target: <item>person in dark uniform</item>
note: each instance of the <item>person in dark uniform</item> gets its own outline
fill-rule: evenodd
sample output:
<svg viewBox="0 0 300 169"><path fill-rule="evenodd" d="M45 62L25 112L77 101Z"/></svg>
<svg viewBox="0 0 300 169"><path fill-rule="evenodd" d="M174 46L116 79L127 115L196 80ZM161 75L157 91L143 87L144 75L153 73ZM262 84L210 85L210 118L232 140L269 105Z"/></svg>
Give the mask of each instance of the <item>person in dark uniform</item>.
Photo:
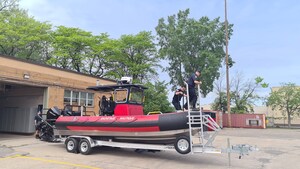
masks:
<svg viewBox="0 0 300 169"><path fill-rule="evenodd" d="M36 129L35 136L38 140L39 136L40 128L41 121L42 123L42 118L41 111L38 111L36 116L34 117L35 131Z"/></svg>
<svg viewBox="0 0 300 169"><path fill-rule="evenodd" d="M185 90L186 90L185 86L181 86L181 88L176 90L172 100L172 104L173 104L176 110L181 110L180 99L181 101L182 96L185 96Z"/></svg>
<svg viewBox="0 0 300 169"><path fill-rule="evenodd" d="M201 84L201 81L196 78L200 77L201 73L198 69L197 71L190 76L187 82L188 83L189 99L190 104L192 107L190 108L195 109L196 107L197 97L196 93L195 86ZM187 101L186 104L184 106L185 109L188 109Z"/></svg>

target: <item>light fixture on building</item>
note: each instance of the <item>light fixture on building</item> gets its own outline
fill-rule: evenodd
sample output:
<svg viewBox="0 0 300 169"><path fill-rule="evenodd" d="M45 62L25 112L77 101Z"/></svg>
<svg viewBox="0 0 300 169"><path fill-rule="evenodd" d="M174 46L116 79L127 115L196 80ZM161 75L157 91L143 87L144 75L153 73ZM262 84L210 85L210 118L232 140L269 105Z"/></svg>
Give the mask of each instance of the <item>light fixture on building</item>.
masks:
<svg viewBox="0 0 300 169"><path fill-rule="evenodd" d="M24 80L25 79L29 79L30 77L30 75L25 73L23 75Z"/></svg>
<svg viewBox="0 0 300 169"><path fill-rule="evenodd" d="M98 78L96 81L96 86L99 86L100 84L100 80Z"/></svg>

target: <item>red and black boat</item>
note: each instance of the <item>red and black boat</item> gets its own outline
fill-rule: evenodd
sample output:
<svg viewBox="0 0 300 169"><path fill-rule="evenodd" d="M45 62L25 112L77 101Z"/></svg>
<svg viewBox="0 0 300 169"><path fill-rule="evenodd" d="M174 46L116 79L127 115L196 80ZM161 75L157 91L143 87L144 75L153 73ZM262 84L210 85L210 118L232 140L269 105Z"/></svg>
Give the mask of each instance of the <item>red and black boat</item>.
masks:
<svg viewBox="0 0 300 169"><path fill-rule="evenodd" d="M101 112L100 116L60 116L55 122L55 126L59 134L64 136L77 135L101 138L102 139L111 139L119 141L134 142L159 143L173 143L179 136L188 135L189 133L188 118L188 112L178 112L162 114L144 115L143 109L144 91L147 88L141 85L131 84L119 84L117 85L108 85L89 87L88 89L97 91L108 94L102 96L101 104L100 108Z"/></svg>

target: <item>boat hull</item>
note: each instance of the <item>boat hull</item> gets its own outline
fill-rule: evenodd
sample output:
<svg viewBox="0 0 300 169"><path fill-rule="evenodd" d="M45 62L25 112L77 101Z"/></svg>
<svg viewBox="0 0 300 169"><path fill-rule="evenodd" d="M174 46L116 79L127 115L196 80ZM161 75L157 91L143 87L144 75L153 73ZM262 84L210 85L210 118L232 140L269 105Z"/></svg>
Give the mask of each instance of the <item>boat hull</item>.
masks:
<svg viewBox="0 0 300 169"><path fill-rule="evenodd" d="M188 120L187 116L187 112L181 112L179 113L173 113L154 115L130 116L61 116L56 120L55 125L59 135L68 136L73 135L77 135L97 137L107 138L117 140L123 140L127 142L141 142L164 143L173 142L178 136L185 135L189 134ZM197 132L197 130L193 130L193 134Z"/></svg>

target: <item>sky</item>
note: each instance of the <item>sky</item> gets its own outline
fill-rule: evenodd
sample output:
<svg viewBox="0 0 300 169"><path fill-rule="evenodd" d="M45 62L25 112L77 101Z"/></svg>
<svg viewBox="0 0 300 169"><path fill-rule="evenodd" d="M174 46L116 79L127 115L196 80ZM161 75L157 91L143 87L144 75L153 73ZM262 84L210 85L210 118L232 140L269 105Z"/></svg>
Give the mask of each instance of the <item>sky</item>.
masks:
<svg viewBox="0 0 300 169"><path fill-rule="evenodd" d="M229 23L234 24L233 30L233 34L229 42L229 53L235 62L235 64L230 70L229 76L234 76L236 72L242 73L245 79L252 79L258 76L263 77L265 82L269 84L269 88L258 90L259 94L263 96L267 95L270 91L271 87L279 86L283 83L291 82L300 85L300 58L299 54L300 44L300 0L227 0L227 10ZM95 35L102 33L107 33L112 38L118 38L122 35L127 34L136 34L142 31L152 31L153 35L156 35L155 28L160 18L166 18L171 15L177 14L179 10L190 9L190 18L198 19L204 16L208 16L211 20L219 16L221 21L224 21L224 0L20 0L20 7L28 10L29 14L39 21L47 21L55 26L63 25L69 27L76 27L91 32ZM212 93L205 98L201 98L203 104L211 103L216 96ZM160 72L159 80L169 81L168 75L164 72ZM173 91L169 91L169 98L173 96ZM167 66L167 62L162 64Z"/></svg>

